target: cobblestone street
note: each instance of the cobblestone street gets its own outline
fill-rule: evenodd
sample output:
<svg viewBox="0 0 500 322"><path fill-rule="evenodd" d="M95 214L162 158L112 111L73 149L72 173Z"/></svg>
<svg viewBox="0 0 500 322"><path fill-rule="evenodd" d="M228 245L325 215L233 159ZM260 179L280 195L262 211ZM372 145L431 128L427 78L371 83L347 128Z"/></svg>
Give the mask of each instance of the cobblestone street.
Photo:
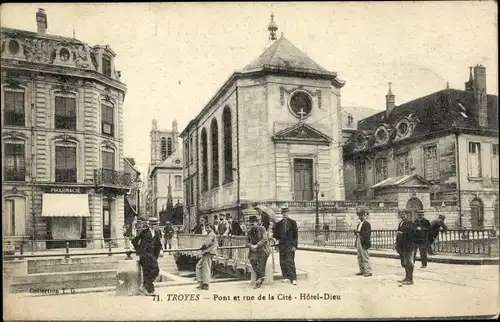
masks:
<svg viewBox="0 0 500 322"><path fill-rule="evenodd" d="M356 277L357 265L356 256L299 251L296 258L298 268L308 273L308 279L299 281L299 286L277 282L255 291L246 281L212 284L209 291L198 291L193 285L158 288L159 302L150 297L115 297L113 292L49 296L28 296L24 294L9 295L4 302L4 319L30 319L39 317L42 310L44 319L92 320L99 319L132 319L136 320L159 319L212 319L216 318L235 319L294 318L305 319L318 318L417 317L497 314L499 310L498 266L456 265L430 263L424 271L417 262L415 273L415 285L399 287L396 281L402 277L404 272L399 266L399 260L372 257L373 277ZM200 294L199 301L171 301L172 294L183 294L187 293ZM301 294L314 296L318 294L322 299L301 300ZM326 293L341 299L324 299ZM258 300L259 295L266 296L266 300ZM240 301L234 301L234 296L240 296ZM269 300L269 295L273 296L275 300ZM218 308L224 304L223 312ZM224 296L231 300L223 300ZM248 300L253 295L254 300Z"/></svg>

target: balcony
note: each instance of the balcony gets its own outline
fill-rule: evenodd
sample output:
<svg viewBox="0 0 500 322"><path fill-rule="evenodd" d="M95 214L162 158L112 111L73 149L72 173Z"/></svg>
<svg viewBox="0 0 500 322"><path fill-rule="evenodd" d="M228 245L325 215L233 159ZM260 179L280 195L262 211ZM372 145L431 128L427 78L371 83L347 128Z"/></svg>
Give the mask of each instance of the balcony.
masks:
<svg viewBox="0 0 500 322"><path fill-rule="evenodd" d="M100 168L102 169L94 169L94 183L97 188L105 188L114 189L125 193L132 188L133 178L132 174L121 171L117 171L106 169Z"/></svg>

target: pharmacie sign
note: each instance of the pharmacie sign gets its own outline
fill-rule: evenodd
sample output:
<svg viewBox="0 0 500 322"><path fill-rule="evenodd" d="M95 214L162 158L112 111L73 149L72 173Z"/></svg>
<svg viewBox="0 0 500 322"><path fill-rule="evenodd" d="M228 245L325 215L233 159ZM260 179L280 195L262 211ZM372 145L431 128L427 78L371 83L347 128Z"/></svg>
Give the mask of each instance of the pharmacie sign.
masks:
<svg viewBox="0 0 500 322"><path fill-rule="evenodd" d="M87 192L86 190L88 190L86 188L78 187L47 187L46 190L47 193L53 193L72 194L83 194Z"/></svg>

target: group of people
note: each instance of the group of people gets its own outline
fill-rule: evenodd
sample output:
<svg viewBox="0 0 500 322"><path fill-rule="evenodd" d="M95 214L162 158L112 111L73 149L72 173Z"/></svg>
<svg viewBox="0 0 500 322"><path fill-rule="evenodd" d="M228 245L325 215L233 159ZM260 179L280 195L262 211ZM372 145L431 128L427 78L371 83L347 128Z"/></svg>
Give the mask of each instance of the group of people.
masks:
<svg viewBox="0 0 500 322"><path fill-rule="evenodd" d="M298 231L296 222L288 217L289 210L287 206L282 207L281 211L283 218L277 222L274 212L268 208L263 206L256 206L255 209L259 216L254 215L249 217L249 222L251 227L246 233L246 245L249 249L249 261L256 276L254 288L260 288L266 279L272 279L272 269L266 277L266 266L276 240L280 256L280 265L283 277L282 281L291 283L297 285L297 278L295 266L295 252L297 248L298 238ZM217 230L219 236L228 236L233 235L238 236L243 234L243 230L237 235L238 230L233 228L235 222L231 220L227 220L228 217L226 213L226 220L217 221L217 229L209 223L207 217L201 218L202 228L198 228L199 231L206 233L205 241L201 247L201 257L196 266L196 278L198 282L198 289L208 290L211 276L212 258L216 253L219 244L216 232ZM196 234L197 229L193 230Z"/></svg>
<svg viewBox="0 0 500 322"><path fill-rule="evenodd" d="M446 231L447 227L444 222L445 216L440 214L437 219L430 221L425 218L423 210L417 210L417 217L414 222L409 219L407 210L400 210L398 213L401 220L398 225L396 239L395 248L400 258L401 265L405 270L405 278L399 281L402 285L413 285L413 278L414 264L416 260L416 255L419 250L422 265L421 268L427 268L427 257L428 253L433 254L432 249L432 245L439 235L440 230ZM371 226L367 219L368 213L360 210L357 214L360 221L355 231L356 239L356 246L358 259L359 271L356 275L368 277L372 276L372 272L368 250L371 246Z"/></svg>

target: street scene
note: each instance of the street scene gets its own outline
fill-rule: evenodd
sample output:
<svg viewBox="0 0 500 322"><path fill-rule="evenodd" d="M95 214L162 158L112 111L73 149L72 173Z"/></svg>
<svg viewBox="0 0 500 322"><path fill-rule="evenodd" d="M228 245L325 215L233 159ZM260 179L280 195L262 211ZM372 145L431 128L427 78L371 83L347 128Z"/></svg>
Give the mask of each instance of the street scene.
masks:
<svg viewBox="0 0 500 322"><path fill-rule="evenodd" d="M456 2L237 3L69 4L9 4L1 6L2 226L4 320L171 320L448 318L495 319L499 313L499 207L497 9L494 2Z"/></svg>

